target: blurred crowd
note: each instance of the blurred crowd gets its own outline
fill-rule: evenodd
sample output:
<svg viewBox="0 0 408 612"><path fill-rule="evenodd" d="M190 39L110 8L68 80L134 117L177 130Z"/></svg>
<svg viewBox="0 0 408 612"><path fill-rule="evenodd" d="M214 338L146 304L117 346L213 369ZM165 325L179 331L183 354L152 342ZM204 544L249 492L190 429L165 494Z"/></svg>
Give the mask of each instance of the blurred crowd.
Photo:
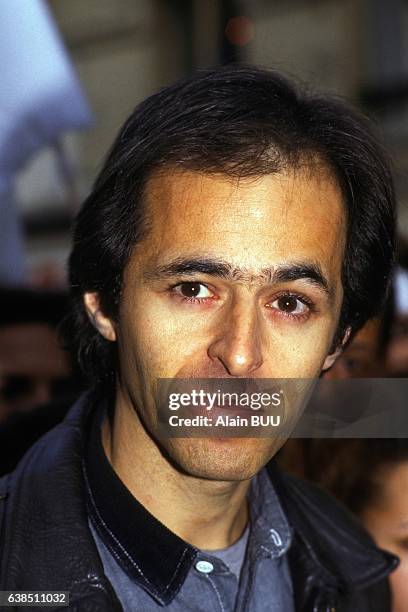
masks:
<svg viewBox="0 0 408 612"><path fill-rule="evenodd" d="M72 366L70 357L64 349L59 330L67 311L68 299L65 293L58 291L41 291L33 289L9 288L2 287L0 293L0 473L4 474L12 469L22 455L37 438L60 421L83 387L82 379Z"/></svg>

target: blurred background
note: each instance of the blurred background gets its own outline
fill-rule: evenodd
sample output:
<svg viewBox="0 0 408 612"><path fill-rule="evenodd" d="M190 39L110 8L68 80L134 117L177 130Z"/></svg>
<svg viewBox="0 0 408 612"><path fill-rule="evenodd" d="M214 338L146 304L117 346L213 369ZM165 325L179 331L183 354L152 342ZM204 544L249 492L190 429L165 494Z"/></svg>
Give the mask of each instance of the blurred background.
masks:
<svg viewBox="0 0 408 612"><path fill-rule="evenodd" d="M86 195L121 124L137 104L159 88L204 67L231 62L245 62L280 70L311 86L347 98L377 123L378 129L394 164L398 201L399 257L392 294L382 315L366 325L328 375L333 378L378 377L408 377L408 0L193 0L18 0L0 1L0 52L3 80L0 91L0 474L8 471L38 436L59 421L84 386L58 341L58 325L67 309L66 262L70 247L70 230L75 213ZM379 543L400 555L403 562L394 586L395 611L405 610L408 593L398 586L408 572L408 498L399 493L408 490L408 440L400 439L396 445L392 440L289 441L280 460L288 470L307 477L330 490L364 522Z"/></svg>
<svg viewBox="0 0 408 612"><path fill-rule="evenodd" d="M19 167L15 182L15 204L21 225L24 272L16 270L16 278L24 279L24 283L40 287L64 287L65 262L69 248L69 229L75 209L86 194L119 127L135 105L160 87L186 75L198 68L234 61L243 61L280 69L314 86L346 97L377 120L389 151L395 163L400 212L399 221L402 234L408 237L408 2L404 0L259 0L86 0L44 0L78 79L90 115L80 130L61 129L52 142L45 142ZM40 59L26 55L27 70L35 77ZM36 4L38 0L24 0L14 12L24 11L25 5ZM33 28L29 33L34 38L40 34ZM27 41L19 40L21 53Z"/></svg>

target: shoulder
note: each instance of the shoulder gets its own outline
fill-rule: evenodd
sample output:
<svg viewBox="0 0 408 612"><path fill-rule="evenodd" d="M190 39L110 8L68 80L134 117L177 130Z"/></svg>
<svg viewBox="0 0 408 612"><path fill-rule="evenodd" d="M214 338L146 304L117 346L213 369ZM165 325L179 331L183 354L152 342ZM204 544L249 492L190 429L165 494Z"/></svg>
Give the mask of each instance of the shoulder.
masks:
<svg viewBox="0 0 408 612"><path fill-rule="evenodd" d="M0 518L2 533L0 540L0 587L4 590L22 589L49 590L70 590L71 609L89 609L87 601L93 601L99 596L104 600L97 609L104 610L119 610L113 591L104 575L103 568L88 523L82 464L83 445L89 416L100 398L92 394L85 394L70 410L65 420L38 440L29 450L12 473L0 479ZM81 602L77 608L75 602Z"/></svg>
<svg viewBox="0 0 408 612"><path fill-rule="evenodd" d="M55 468L65 464L67 460L74 465L77 452L81 451L89 414L91 413L98 400L98 396L92 392L86 392L78 399L67 412L63 420L50 429L31 445L22 457L15 468L9 475L9 487L13 488L17 486L30 486L33 482L26 477L29 473L37 482L37 478L46 479L52 470L49 468Z"/></svg>
<svg viewBox="0 0 408 612"><path fill-rule="evenodd" d="M398 559L389 552L377 548L369 534L352 514L323 489L306 481L289 475L281 471L273 461L266 467L295 534L298 544L308 558L311 565L325 582L344 592L354 592L381 583L398 564Z"/></svg>

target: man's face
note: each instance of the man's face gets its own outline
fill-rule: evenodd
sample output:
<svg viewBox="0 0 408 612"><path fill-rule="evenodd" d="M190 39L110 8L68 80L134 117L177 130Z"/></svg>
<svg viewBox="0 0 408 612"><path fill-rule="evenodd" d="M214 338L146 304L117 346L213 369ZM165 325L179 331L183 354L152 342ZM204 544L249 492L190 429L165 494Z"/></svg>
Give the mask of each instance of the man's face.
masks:
<svg viewBox="0 0 408 612"><path fill-rule="evenodd" d="M145 200L150 226L148 234L136 247L125 270L123 295L118 321L112 324L118 344L120 368L120 393L126 404L137 412L147 431L154 437L156 382L158 378L314 378L330 363L329 352L338 321L342 300L341 270L345 239L345 219L340 189L324 168L235 180L225 176L176 171L155 175L148 183ZM173 438L157 442L178 468L192 475L219 480L241 480L251 477L272 457L283 441L275 438L225 438L221 439Z"/></svg>
<svg viewBox="0 0 408 612"><path fill-rule="evenodd" d="M325 378L330 379L369 378L380 377L386 375L385 352L381 350L381 330L382 324L380 318L374 318L369 320L357 334L330 370L326 373Z"/></svg>

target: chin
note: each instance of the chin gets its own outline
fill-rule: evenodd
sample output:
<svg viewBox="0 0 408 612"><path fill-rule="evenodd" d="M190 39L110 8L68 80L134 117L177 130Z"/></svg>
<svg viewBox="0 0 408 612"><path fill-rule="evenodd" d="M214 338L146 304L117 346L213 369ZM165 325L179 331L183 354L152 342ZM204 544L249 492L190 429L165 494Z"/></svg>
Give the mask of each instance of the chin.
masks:
<svg viewBox="0 0 408 612"><path fill-rule="evenodd" d="M198 478L220 481L241 481L250 479L261 470L264 466L274 455L282 444L282 440L267 438L227 438L175 438L167 440L164 452L170 462L182 473Z"/></svg>

